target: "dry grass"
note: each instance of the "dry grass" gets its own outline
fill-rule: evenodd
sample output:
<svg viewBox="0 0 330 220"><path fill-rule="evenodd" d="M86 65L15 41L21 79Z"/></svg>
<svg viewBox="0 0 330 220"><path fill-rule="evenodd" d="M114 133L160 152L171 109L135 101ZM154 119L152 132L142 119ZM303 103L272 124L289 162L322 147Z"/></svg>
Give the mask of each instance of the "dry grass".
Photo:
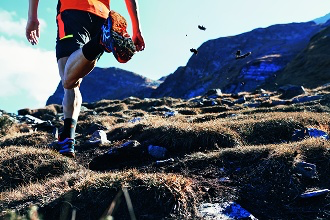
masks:
<svg viewBox="0 0 330 220"><path fill-rule="evenodd" d="M19 131L18 130L18 129L14 122L7 116L5 114L4 116L0 116L0 138L4 136L13 134Z"/></svg>
<svg viewBox="0 0 330 220"><path fill-rule="evenodd" d="M52 142L54 139L53 135L45 132L24 133L17 133L9 132L4 138L0 139L0 147L11 146L31 146L40 148L44 148L48 146L48 144Z"/></svg>
<svg viewBox="0 0 330 220"><path fill-rule="evenodd" d="M73 172L77 170L79 166L73 161L67 158L62 157L53 151L46 149L38 149L30 147L17 147L13 146L11 147L7 147L1 150L0 151L0 178L1 182L0 191L2 191L10 189L14 189L19 186L23 184L27 184L40 181L49 178Z"/></svg>
<svg viewBox="0 0 330 220"><path fill-rule="evenodd" d="M34 131L25 124L16 124L6 118L0 129L2 136L0 140L0 177L1 181L0 210L14 209L22 215L26 213L29 206L33 203L39 207L39 213L47 219L71 219L71 214L76 210L77 219L98 219L107 214L111 204L115 201L117 206L113 213L115 219L130 219L124 197L117 198L123 187L127 189L132 201L135 214L138 219L198 219L197 206L203 202L217 202L236 201L259 219L329 219L329 196L323 197L316 201L302 202L299 196L303 192L318 189L330 188L330 181L328 177L330 162L330 142L320 139L310 138L297 142L291 142L293 131L310 126L330 133L330 113L328 96L320 101L301 104L267 107L249 108L242 105L228 106L200 107L194 102L170 98L141 100L136 98L130 98L123 100L105 100L90 104L84 104L88 109L81 113L77 129L77 159L64 158L48 148L48 144L54 139L50 133ZM104 160L104 172L96 172L86 169L93 158L102 158L108 150L119 146L129 140L137 140L141 145L134 150L143 150L126 158L119 158L122 163L114 164ZM173 160L160 167L146 150L150 144L167 148ZM86 143L91 134L99 126L104 128L111 143L105 146L94 145ZM301 161L315 164L317 168L317 178L309 179L298 174L295 168L296 163ZM44 109L30 111L36 114L52 115L54 125L62 124L57 106L51 106ZM264 100L257 92L241 94L246 96L247 100ZM173 117L167 117L163 112L170 108L180 113ZM328 87L321 87L314 91L327 94ZM236 97L224 94L222 97L235 101ZM279 98L275 96L270 99Z"/></svg>

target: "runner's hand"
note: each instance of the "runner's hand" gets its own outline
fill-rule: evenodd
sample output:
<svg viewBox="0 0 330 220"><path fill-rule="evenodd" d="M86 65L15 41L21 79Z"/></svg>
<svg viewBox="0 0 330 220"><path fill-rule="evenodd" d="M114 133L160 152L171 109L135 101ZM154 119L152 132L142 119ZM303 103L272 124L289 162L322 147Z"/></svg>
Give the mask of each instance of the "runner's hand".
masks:
<svg viewBox="0 0 330 220"><path fill-rule="evenodd" d="M137 52L138 51L141 51L145 49L145 44L144 39L141 33L136 33L138 34L133 34L133 35L132 39L136 47Z"/></svg>
<svg viewBox="0 0 330 220"><path fill-rule="evenodd" d="M39 44L38 43L38 39L40 35L39 23L38 19L34 20L29 20L27 21L26 30L26 37L29 42L33 45Z"/></svg>

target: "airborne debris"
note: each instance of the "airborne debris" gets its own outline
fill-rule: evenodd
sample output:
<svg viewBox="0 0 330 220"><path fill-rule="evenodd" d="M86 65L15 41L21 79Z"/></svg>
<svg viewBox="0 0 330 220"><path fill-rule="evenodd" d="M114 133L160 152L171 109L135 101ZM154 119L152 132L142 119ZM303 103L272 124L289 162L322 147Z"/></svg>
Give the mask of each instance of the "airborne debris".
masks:
<svg viewBox="0 0 330 220"><path fill-rule="evenodd" d="M190 51L194 53L196 56L198 54L198 50L193 48L191 48Z"/></svg>
<svg viewBox="0 0 330 220"><path fill-rule="evenodd" d="M206 29L207 28L201 25L198 25L198 27L200 30L204 30L205 32Z"/></svg>
<svg viewBox="0 0 330 220"><path fill-rule="evenodd" d="M236 55L236 59L242 59L247 57L252 54L252 52L248 52L244 54L243 53L242 55L240 50L237 50Z"/></svg>

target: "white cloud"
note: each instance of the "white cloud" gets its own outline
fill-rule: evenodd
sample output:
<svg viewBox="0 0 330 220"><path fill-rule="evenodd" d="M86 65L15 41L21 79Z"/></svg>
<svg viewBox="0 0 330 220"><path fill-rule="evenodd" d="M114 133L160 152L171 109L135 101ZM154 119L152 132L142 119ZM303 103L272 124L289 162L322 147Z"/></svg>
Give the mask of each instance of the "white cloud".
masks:
<svg viewBox="0 0 330 220"><path fill-rule="evenodd" d="M32 46L28 46L22 42L13 41L0 36L0 50L2 51L0 54L0 100L5 98L11 101L11 103L1 103L0 109L6 109L6 104L14 105L12 102L17 102L17 106L19 106L21 100L27 99L31 100L30 105L25 107L30 107L31 106L35 108L44 106L49 96L53 94L60 80L58 73L57 64L55 54L53 51L44 51ZM16 109L24 107L21 106Z"/></svg>
<svg viewBox="0 0 330 220"><path fill-rule="evenodd" d="M25 37L25 29L27 20L22 18L18 18L16 12L11 12L3 10L0 9L0 33L6 34L8 36L13 37L11 36ZM47 25L45 21L41 19L39 19L40 25L40 29L43 30Z"/></svg>

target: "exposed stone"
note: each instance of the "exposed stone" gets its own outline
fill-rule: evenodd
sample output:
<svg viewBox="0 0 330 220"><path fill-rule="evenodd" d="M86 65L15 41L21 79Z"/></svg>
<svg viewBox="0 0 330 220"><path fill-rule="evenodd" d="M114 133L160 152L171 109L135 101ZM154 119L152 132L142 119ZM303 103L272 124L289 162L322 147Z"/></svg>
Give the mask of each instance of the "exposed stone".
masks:
<svg viewBox="0 0 330 220"><path fill-rule="evenodd" d="M303 139L312 137L316 138L320 138L324 139L329 140L329 135L325 132L321 130L313 128L305 128L303 129L297 129L295 130L293 135L292 136L292 141L298 141Z"/></svg>
<svg viewBox="0 0 330 220"><path fill-rule="evenodd" d="M324 189L320 190L317 190L309 192L304 193L299 196L302 198L309 198L316 197L324 195L327 195L330 191L329 189Z"/></svg>
<svg viewBox="0 0 330 220"><path fill-rule="evenodd" d="M290 99L296 96L303 94L307 93L306 92L303 86L290 85L286 85L281 87L278 89L278 92L282 94L280 97L282 99Z"/></svg>
<svg viewBox="0 0 330 220"><path fill-rule="evenodd" d="M90 137L89 143L94 144L105 144L109 143L108 139L107 138L107 133L106 135L105 131L101 130L98 130L93 133L91 139Z"/></svg>
<svg viewBox="0 0 330 220"><path fill-rule="evenodd" d="M200 216L204 218L202 219L215 220L221 219L224 220L231 220L240 219L253 220L257 220L252 214L243 208L238 204L234 202L226 202L224 203L204 203L199 206L198 210L200 214Z"/></svg>
<svg viewBox="0 0 330 220"><path fill-rule="evenodd" d="M31 109L27 108L23 108L25 109L21 109L17 111L18 115L24 115L22 116L27 115L31 115L32 113Z"/></svg>
<svg viewBox="0 0 330 220"><path fill-rule="evenodd" d="M222 94L221 89L212 89L208 91L204 96L204 97L211 98L215 99L216 98L220 97Z"/></svg>
<svg viewBox="0 0 330 220"><path fill-rule="evenodd" d="M122 146L112 148L107 152L104 154L96 157L92 159L92 160L89 164L89 168L92 170L105 170L115 168L122 165L122 164L129 163L133 165L134 161L139 162L143 161L146 156L147 158L147 149L138 142L139 141L134 140L130 140L121 145Z"/></svg>
<svg viewBox="0 0 330 220"><path fill-rule="evenodd" d="M92 134L98 130L107 130L107 128L100 124L94 123L90 125L88 129L85 130L86 134Z"/></svg>
<svg viewBox="0 0 330 220"><path fill-rule="evenodd" d="M148 153L153 157L157 159L164 159L168 156L168 152L166 148L158 146L150 145L148 147Z"/></svg>
<svg viewBox="0 0 330 220"><path fill-rule="evenodd" d="M292 103L300 103L309 102L322 99L324 97L321 95L315 95L313 96L307 96L296 98L295 97L292 101Z"/></svg>
<svg viewBox="0 0 330 220"><path fill-rule="evenodd" d="M246 102L246 100L245 96L242 96L242 97L236 100L235 103L238 104L242 104Z"/></svg>
<svg viewBox="0 0 330 220"><path fill-rule="evenodd" d="M299 162L295 164L295 168L297 172L301 174L303 176L309 178L316 178L317 176L317 174L316 165L314 164L303 162Z"/></svg>

